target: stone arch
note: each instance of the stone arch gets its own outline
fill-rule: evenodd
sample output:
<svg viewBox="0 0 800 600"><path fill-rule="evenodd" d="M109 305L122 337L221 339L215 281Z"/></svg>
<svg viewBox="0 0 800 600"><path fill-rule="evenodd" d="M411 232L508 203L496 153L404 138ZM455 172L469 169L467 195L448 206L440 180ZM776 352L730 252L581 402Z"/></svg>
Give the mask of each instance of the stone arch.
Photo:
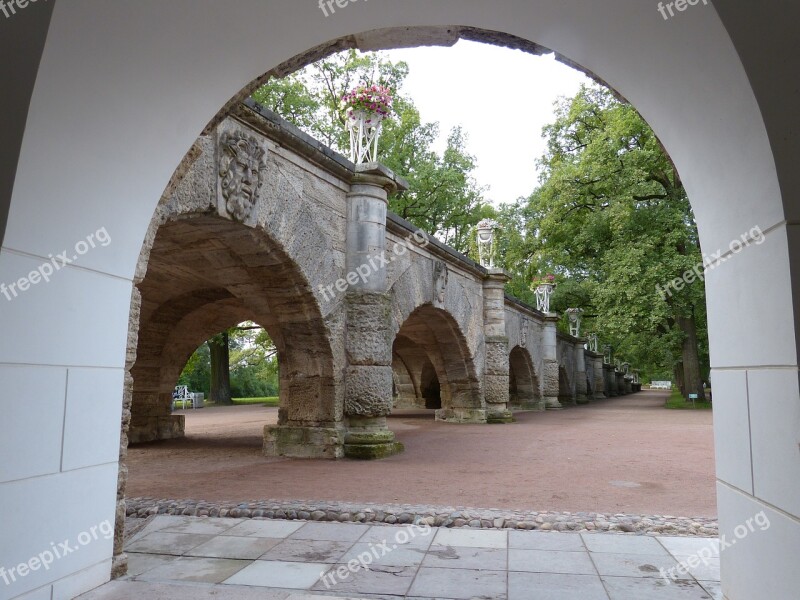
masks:
<svg viewBox="0 0 800 600"><path fill-rule="evenodd" d="M465 422L486 421L486 413L474 359L469 350L466 337L451 314L430 304L424 304L411 312L398 326L395 322L394 348L399 350L396 354L405 356L404 361L413 377L417 374L415 385L418 400L424 400L427 391L429 405L438 404L435 397L435 387L438 382L440 408L436 413L437 420ZM409 365L413 359L414 366Z"/></svg>
<svg viewBox="0 0 800 600"><path fill-rule="evenodd" d="M543 409L540 383L531 356L527 349L516 345L509 354L509 400L511 405L518 407L535 409L539 410Z"/></svg>
<svg viewBox="0 0 800 600"><path fill-rule="evenodd" d="M424 365L420 378L420 391L425 404L425 409L433 409L437 410L442 408L441 391L441 385L438 378L438 375L431 361L427 361Z"/></svg>
<svg viewBox="0 0 800 600"><path fill-rule="evenodd" d="M262 229L254 229L217 216L192 213L169 216L159 225L143 253L147 258L143 276L137 285L142 304L138 317L136 359L130 371L132 378L132 438L137 441L161 439L183 435L180 424L169 415L170 391L186 359L200 343L217 332L244 320L253 320L266 328L279 352L280 384L279 424L307 427L331 427L341 420L341 403L339 399L329 330L303 271L284 249Z"/></svg>
<svg viewBox="0 0 800 600"><path fill-rule="evenodd" d="M573 379L570 375L569 370L563 365L559 365L559 402L563 405L575 404L575 397L573 385Z"/></svg>
<svg viewBox="0 0 800 600"><path fill-rule="evenodd" d="M410 369L401 355L393 349L392 358L393 392L393 408L410 408L417 407L418 403L418 395L417 388L412 377Z"/></svg>
<svg viewBox="0 0 800 600"><path fill-rule="evenodd" d="M392 367L398 393L395 402L395 408L418 408L437 409L442 408L440 385L435 367L425 348L404 335L398 335L393 343L392 354Z"/></svg>

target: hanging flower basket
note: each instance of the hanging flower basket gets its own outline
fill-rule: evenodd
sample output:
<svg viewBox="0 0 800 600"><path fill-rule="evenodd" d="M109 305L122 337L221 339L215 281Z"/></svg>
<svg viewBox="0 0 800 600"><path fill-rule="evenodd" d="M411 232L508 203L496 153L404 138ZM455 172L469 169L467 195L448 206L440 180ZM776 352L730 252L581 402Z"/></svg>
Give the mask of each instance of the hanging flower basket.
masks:
<svg viewBox="0 0 800 600"><path fill-rule="evenodd" d="M537 288L541 286L551 286L551 289L556 287L555 279L555 275L549 274L543 277L534 277L532 280L531 287L532 291L536 291Z"/></svg>
<svg viewBox="0 0 800 600"><path fill-rule="evenodd" d="M391 91L385 87L376 85L368 86L361 85L342 97L341 108L346 111L346 120L350 135L350 160L356 164L377 161L377 149L383 120L391 113L392 99Z"/></svg>

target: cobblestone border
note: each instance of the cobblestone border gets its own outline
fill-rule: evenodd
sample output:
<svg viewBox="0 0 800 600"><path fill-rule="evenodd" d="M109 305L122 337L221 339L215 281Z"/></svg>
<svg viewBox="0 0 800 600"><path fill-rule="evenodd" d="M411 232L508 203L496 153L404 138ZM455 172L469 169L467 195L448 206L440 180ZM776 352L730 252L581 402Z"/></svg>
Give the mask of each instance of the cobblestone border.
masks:
<svg viewBox="0 0 800 600"><path fill-rule="evenodd" d="M495 529L511 529L574 532L596 531L635 535L659 535L713 537L719 536L717 519L697 517L609 514L589 512L537 512L420 505L329 502L321 501L269 500L245 502L209 502L188 499L178 500L146 498L128 498L126 514L129 519L144 518L154 515L170 515L301 520L314 521L404 524L422 521L435 527L465 527Z"/></svg>

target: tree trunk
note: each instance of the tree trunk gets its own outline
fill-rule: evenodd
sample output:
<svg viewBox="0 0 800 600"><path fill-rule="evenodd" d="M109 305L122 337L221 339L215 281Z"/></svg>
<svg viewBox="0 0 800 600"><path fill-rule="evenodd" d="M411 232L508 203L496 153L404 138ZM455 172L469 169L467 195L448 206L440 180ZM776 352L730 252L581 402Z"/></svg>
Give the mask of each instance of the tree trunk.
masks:
<svg viewBox="0 0 800 600"><path fill-rule="evenodd" d="M682 361L675 364L673 369L675 382L675 385L682 395L685 395L685 382L683 362Z"/></svg>
<svg viewBox="0 0 800 600"><path fill-rule="evenodd" d="M226 331L213 337L208 343L210 350L211 373L210 396L210 401L218 405L233 405L230 388L229 341L228 332Z"/></svg>
<svg viewBox="0 0 800 600"><path fill-rule="evenodd" d="M689 394L697 394L699 400L705 400L704 390L702 384L702 380L699 357L696 325L694 317L677 317L676 321L680 329L685 335L682 349L682 353L684 372L684 382L685 388L684 395L688 400Z"/></svg>

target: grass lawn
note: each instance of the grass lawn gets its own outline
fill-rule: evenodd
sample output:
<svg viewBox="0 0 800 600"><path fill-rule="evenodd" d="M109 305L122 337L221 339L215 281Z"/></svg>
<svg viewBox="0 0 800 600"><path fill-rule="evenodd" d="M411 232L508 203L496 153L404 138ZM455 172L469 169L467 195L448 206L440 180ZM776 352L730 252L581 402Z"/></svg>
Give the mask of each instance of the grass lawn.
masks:
<svg viewBox="0 0 800 600"><path fill-rule="evenodd" d="M270 407L279 407L279 397L261 397L259 398L236 398L232 399L234 405L262 405ZM192 401L188 400L184 401L178 400L175 403L175 409L192 409ZM215 406L215 404L211 403L206 399L204 402L204 406Z"/></svg>
<svg viewBox="0 0 800 600"><path fill-rule="evenodd" d="M695 401L693 408L693 404L692 401L687 401L682 395L678 389L673 390L671 395L665 403L665 408L670 409L693 410L695 406L697 410L704 409L702 410L712 409L712 403L707 401ZM707 394L710 390L706 390Z"/></svg>
<svg viewBox="0 0 800 600"><path fill-rule="evenodd" d="M191 409L193 404L193 400L174 400L173 403L174 409L178 410L183 409ZM207 401L204 401L204 405L207 405Z"/></svg>
<svg viewBox="0 0 800 600"><path fill-rule="evenodd" d="M234 405L255 405L260 404L265 406L274 407L279 407L279 397L262 397L260 398L234 398L233 401Z"/></svg>

